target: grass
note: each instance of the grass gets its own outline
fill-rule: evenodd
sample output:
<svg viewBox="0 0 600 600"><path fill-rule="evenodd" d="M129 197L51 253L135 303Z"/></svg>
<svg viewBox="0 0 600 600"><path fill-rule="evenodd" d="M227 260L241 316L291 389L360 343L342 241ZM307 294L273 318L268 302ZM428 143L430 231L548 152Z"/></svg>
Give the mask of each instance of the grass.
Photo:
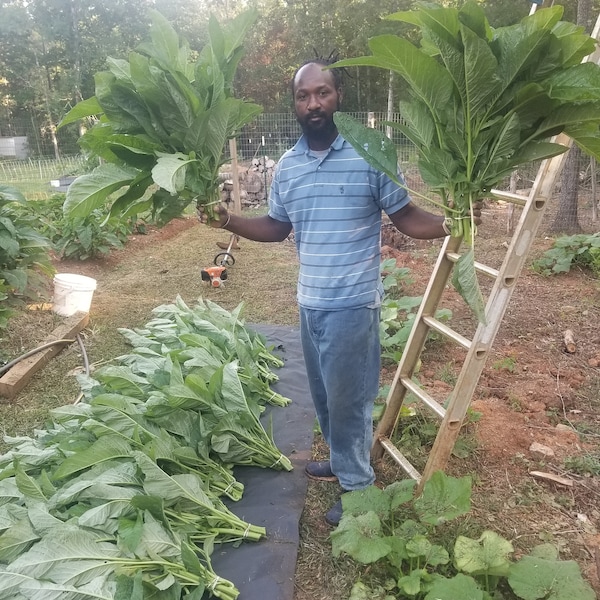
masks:
<svg viewBox="0 0 600 600"><path fill-rule="evenodd" d="M22 160L0 160L0 180L3 184L15 187L25 194L29 200L40 200L47 199L56 191L50 186L50 181L67 175L80 174L85 166L85 160L81 155L71 157L64 157L58 160L45 158Z"/></svg>

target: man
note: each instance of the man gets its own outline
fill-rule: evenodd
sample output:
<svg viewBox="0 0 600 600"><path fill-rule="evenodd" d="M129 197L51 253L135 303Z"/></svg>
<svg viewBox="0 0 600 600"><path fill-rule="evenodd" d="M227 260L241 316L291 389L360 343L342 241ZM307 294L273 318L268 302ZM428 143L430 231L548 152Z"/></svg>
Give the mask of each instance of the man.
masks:
<svg viewBox="0 0 600 600"><path fill-rule="evenodd" d="M330 461L307 463L306 474L313 479L339 482L344 491L360 490L374 483L375 475L369 461L373 434L372 411L379 385L380 363L379 324L382 289L379 271L381 259L380 250L381 215L383 209L400 231L414 238L431 240L449 234L444 218L427 212L412 204L408 195L386 176L367 164L338 133L333 118L342 101L341 73L335 69L324 70L327 61L315 60L300 66L291 83L296 117L304 133L294 147L287 151L278 163L271 188L268 214L257 218L245 218L229 213L221 205L216 209L217 219L210 224L251 240L267 242L284 241L293 228L300 264L297 297L299 305L301 339L311 393L322 432L330 450ZM324 516L329 524L338 525L342 515L341 498Z"/></svg>

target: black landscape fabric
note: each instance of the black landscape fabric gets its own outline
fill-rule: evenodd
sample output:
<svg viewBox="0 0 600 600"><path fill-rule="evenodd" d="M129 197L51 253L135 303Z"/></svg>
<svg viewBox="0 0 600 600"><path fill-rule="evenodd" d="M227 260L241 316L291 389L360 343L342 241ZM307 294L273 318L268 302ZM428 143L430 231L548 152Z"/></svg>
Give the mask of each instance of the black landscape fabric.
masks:
<svg viewBox="0 0 600 600"><path fill-rule="evenodd" d="M228 503L229 508L237 515L251 524L266 527L267 538L258 542L246 542L235 548L228 545L216 546L212 559L214 569L217 574L233 582L240 592L239 600L292 600L294 592L294 578L299 542L299 522L305 501L307 483L304 468L311 455L315 414L308 386L298 330L290 327L259 325L247 325L265 336L268 344L275 347L274 353L285 361L285 367L275 370L280 379L272 386L273 390L291 399L292 403L286 407L270 407L265 413L263 423L268 428L271 417L275 441L280 451L291 460L294 470L289 472L253 467L237 467L234 472L236 477L245 487L242 500Z"/></svg>

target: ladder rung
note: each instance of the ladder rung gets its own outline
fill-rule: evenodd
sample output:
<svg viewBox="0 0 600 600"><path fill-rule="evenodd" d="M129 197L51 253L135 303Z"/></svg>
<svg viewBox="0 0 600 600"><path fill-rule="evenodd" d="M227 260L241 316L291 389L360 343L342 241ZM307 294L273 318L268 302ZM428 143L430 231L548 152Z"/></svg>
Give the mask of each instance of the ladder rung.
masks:
<svg viewBox="0 0 600 600"><path fill-rule="evenodd" d="M438 320L429 316L423 316L422 320L432 329L433 329L449 338L468 350L471 345L471 341Z"/></svg>
<svg viewBox="0 0 600 600"><path fill-rule="evenodd" d="M418 398L429 408L434 412L442 419L445 417L446 411L443 407L424 390L420 387L411 379L407 377L403 377L399 379L404 387Z"/></svg>
<svg viewBox="0 0 600 600"><path fill-rule="evenodd" d="M498 270L479 262L475 261L474 263L475 269L483 274L495 279L499 274ZM446 255L448 259L455 263L458 261L461 256L461 254L453 252L447 252Z"/></svg>
<svg viewBox="0 0 600 600"><path fill-rule="evenodd" d="M529 197L507 191L492 189L491 192L492 195L497 198L502 199L521 206L525 206Z"/></svg>
<svg viewBox="0 0 600 600"><path fill-rule="evenodd" d="M383 437L378 440L382 446L399 466L413 479L420 483L421 478L421 474L416 470L408 460L396 447L388 438Z"/></svg>

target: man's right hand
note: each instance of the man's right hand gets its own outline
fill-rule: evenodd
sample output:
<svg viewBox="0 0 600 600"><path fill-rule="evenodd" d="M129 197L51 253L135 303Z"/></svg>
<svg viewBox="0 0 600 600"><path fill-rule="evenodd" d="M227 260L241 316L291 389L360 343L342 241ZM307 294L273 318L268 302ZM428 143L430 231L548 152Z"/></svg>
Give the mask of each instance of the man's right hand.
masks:
<svg viewBox="0 0 600 600"><path fill-rule="evenodd" d="M218 204L214 204L212 207L214 218L210 217L206 210L206 207L202 205L198 205L196 209L198 219L202 223L210 226L214 228L223 228L229 219L229 214L225 206Z"/></svg>

